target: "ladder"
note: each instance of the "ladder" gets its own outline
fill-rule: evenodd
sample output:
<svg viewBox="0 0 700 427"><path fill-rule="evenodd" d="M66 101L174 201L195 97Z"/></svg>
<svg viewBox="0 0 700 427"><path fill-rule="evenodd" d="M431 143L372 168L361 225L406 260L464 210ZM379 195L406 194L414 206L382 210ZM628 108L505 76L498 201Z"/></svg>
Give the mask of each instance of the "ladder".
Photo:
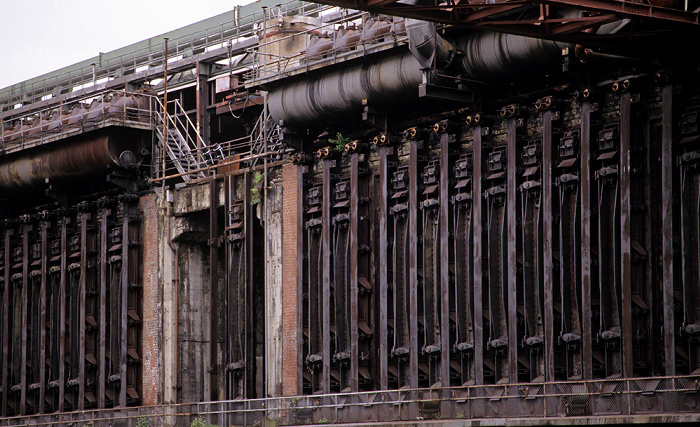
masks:
<svg viewBox="0 0 700 427"><path fill-rule="evenodd" d="M224 158L220 147L210 147L206 146L201 136L178 100L169 101L174 105L174 114L166 113L166 125L163 124L163 113L164 107L162 101L156 98L160 111L156 113L155 130L162 156L166 156L181 176L184 181L188 182L192 179L204 177L204 173L201 169L213 164L220 158ZM164 169L161 174L165 176ZM201 153L207 152L206 156ZM197 139L192 137L193 133Z"/></svg>

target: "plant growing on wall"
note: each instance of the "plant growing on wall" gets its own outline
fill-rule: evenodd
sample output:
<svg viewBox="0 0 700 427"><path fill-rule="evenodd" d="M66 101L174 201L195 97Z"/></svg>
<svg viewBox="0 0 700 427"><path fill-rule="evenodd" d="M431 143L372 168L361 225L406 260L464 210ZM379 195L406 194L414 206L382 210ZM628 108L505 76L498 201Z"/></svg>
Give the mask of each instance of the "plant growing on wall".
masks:
<svg viewBox="0 0 700 427"><path fill-rule="evenodd" d="M263 174L260 172L256 172L253 177L253 186L250 191L251 195L250 202L251 205L257 205L260 201L260 191L259 187L261 187L260 183L262 182L263 178Z"/></svg>
<svg viewBox="0 0 700 427"><path fill-rule="evenodd" d="M345 150L345 145L350 142L349 138L343 136L341 132L337 132L336 137L335 139L331 138L328 139L329 142L336 150L341 152Z"/></svg>

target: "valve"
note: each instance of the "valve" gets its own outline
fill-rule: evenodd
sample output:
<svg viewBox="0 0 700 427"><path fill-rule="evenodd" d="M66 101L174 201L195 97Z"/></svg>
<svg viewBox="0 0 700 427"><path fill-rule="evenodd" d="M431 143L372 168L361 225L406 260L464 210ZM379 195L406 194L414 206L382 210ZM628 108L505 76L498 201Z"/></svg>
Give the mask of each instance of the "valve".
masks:
<svg viewBox="0 0 700 427"><path fill-rule="evenodd" d="M316 151L316 157L321 159L329 157L331 153L330 147L324 147Z"/></svg>
<svg viewBox="0 0 700 427"><path fill-rule="evenodd" d="M411 128L406 129L403 131L403 135L404 139L410 140L411 139L415 139L418 135L418 130L415 126Z"/></svg>
<svg viewBox="0 0 700 427"><path fill-rule="evenodd" d="M612 88L613 92L617 93L626 91L629 87L631 82L627 79L621 81L613 83Z"/></svg>
<svg viewBox="0 0 700 427"><path fill-rule="evenodd" d="M465 124L469 126L474 126L478 125L481 121L481 114L477 113L473 115L468 115L465 119Z"/></svg>
<svg viewBox="0 0 700 427"><path fill-rule="evenodd" d="M591 89L587 88L586 89L578 90L574 91L572 95L574 100L580 101L583 100L587 100L592 97L593 93Z"/></svg>
<svg viewBox="0 0 700 427"><path fill-rule="evenodd" d="M511 117L518 115L520 110L519 106L518 106L514 104L510 104L501 108L499 111L499 115L504 118Z"/></svg>

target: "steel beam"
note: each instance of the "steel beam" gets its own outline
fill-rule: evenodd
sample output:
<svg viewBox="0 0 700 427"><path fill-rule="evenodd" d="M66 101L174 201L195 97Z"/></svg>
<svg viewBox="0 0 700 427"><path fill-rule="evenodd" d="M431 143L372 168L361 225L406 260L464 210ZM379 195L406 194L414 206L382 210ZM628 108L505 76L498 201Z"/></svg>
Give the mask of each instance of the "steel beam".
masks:
<svg viewBox="0 0 700 427"><path fill-rule="evenodd" d="M379 246L378 250L379 254L378 274L379 292L379 364L380 390L388 390L388 303L387 299L388 287L388 270L387 266L388 254L388 231L387 214L388 188L387 189L388 173L387 146L381 146L379 150L379 191L378 198Z"/></svg>
<svg viewBox="0 0 700 427"><path fill-rule="evenodd" d="M9 338L10 331L9 330L10 290L13 285L10 281L10 275L11 261L10 252L11 248L10 241L13 231L6 222L4 233L4 272L3 281L4 285L3 294L3 313L2 336L2 360L3 366L0 368L2 371L0 375L2 382L2 417L7 416L8 397L10 388L8 382L9 382L8 375L9 360L8 356Z"/></svg>
<svg viewBox="0 0 700 427"><path fill-rule="evenodd" d="M122 235L122 246L121 248L122 266L120 282L120 295L121 299L118 303L121 310L120 312L121 344L119 351L120 374L119 407L127 407L127 388L128 384L127 380L128 344L128 310L129 264L129 250L130 230L128 202L123 202Z"/></svg>
<svg viewBox="0 0 700 427"><path fill-rule="evenodd" d="M439 259L440 279L440 341L441 355L440 376L442 386L446 387L450 386L450 288L449 250L450 246L449 213L449 134L445 132L440 135L440 183L439 190L440 212L440 255Z"/></svg>
<svg viewBox="0 0 700 427"><path fill-rule="evenodd" d="M99 332L98 337L99 343L98 366L98 388L97 405L100 409L105 407L106 380L108 376L106 370L106 332L107 290L107 255L108 221L109 211L106 205L106 201L102 201L100 228L99 283L99 318L98 322Z"/></svg>
<svg viewBox="0 0 700 427"><path fill-rule="evenodd" d="M22 278L21 315L21 342L20 369L20 406L19 415L26 415L27 381L27 368L29 361L27 336L28 330L28 320L29 316L28 309L28 289L30 284L29 277L29 230L31 226L27 224L22 225L23 234L22 241L23 247Z"/></svg>
<svg viewBox="0 0 700 427"><path fill-rule="evenodd" d="M46 333L46 293L48 273L48 229L49 225L48 220L43 220L41 224L41 279L39 301L39 325L35 325L34 328L38 326L40 330L39 337L40 341L39 346L39 401L35 410L39 413L45 413L46 381Z"/></svg>
<svg viewBox="0 0 700 427"><path fill-rule="evenodd" d="M358 214L359 156L358 152L351 155L350 197L349 247L350 249L349 259L350 300L350 360L350 380L351 392L355 392L359 391L358 374L359 363L358 344L358 338L359 334L358 329Z"/></svg>
<svg viewBox="0 0 700 427"><path fill-rule="evenodd" d="M472 181L473 213L473 281L474 291L473 295L474 319L474 379L476 386L484 383L483 369L484 363L483 313L483 296L482 292L483 284L483 247L482 238L483 234L482 215L482 125L473 128L473 161L472 169L473 177Z"/></svg>
<svg viewBox="0 0 700 427"><path fill-rule="evenodd" d="M516 163L517 155L517 118L508 118L507 151L506 218L506 232L508 244L507 251L506 279L507 283L506 289L507 293L506 297L508 349L508 376L510 384L518 382L517 373L517 350L519 341L517 331L517 213L517 200L516 196L517 186L517 167ZM489 286L502 285L490 283ZM501 265L501 270L505 266Z"/></svg>
<svg viewBox="0 0 700 427"><path fill-rule="evenodd" d="M418 141L412 138L409 143L409 216L408 220L409 246L409 312L409 333L410 337L409 344L409 382L410 388L414 389L418 387L418 291L418 244L419 240L418 229Z"/></svg>
<svg viewBox="0 0 700 427"><path fill-rule="evenodd" d="M645 3L638 3L630 1L620 0L535 0L535 3L539 3L549 5L562 6L599 12L610 12L621 18L643 18L658 21L669 21L679 23L696 25L700 23L699 14L682 10L655 6Z"/></svg>
<svg viewBox="0 0 700 427"><path fill-rule="evenodd" d="M330 217L331 195L331 169L333 160L324 159L322 162L323 172L322 205L322 287L322 305L323 309L322 318L322 338L323 342L322 349L322 385L321 389L324 394L330 393L331 348L330 313L331 308L330 299L331 255L331 221Z"/></svg>
<svg viewBox="0 0 700 427"><path fill-rule="evenodd" d="M67 230L69 219L63 216L61 223L61 248L60 271L60 298L59 333L59 397L58 412L63 412L65 409L65 390L66 380L65 372L66 336L66 317L67 281L68 273L67 269L68 253L68 243Z"/></svg>
<svg viewBox="0 0 700 427"><path fill-rule="evenodd" d="M631 180L631 110L631 97L628 91L620 96L620 169L619 176L620 198L620 255L621 293L622 299L621 303L622 335L623 375L628 378L633 376L632 306L631 275L632 271L631 260L631 240L630 236L631 230L631 194L630 190Z"/></svg>
<svg viewBox="0 0 700 427"><path fill-rule="evenodd" d="M662 233L661 239L662 273L663 323L663 333L664 353L665 375L672 376L676 375L675 348L674 302L674 265L673 242L673 154L672 150L673 140L673 84L665 84L662 89L662 118L661 151L661 199Z"/></svg>
<svg viewBox="0 0 700 427"><path fill-rule="evenodd" d="M86 293L87 279L87 225L88 213L84 211L79 214L80 218L80 267L79 296L78 309L79 313L78 328L78 377L78 410L84 410L85 392L86 379L85 372L85 359L86 331L85 316L87 291Z"/></svg>
<svg viewBox="0 0 700 427"><path fill-rule="evenodd" d="M591 245L591 195L590 172L591 150L591 103L583 102L581 106L580 153L581 222L581 273L582 315L582 365L583 379L592 380L592 366L593 360L592 335L591 284L592 265L591 258L592 254Z"/></svg>
<svg viewBox="0 0 700 427"><path fill-rule="evenodd" d="M254 226L253 222L254 212L251 202L252 174L247 172L244 176L244 184L243 188L244 196L244 207L245 213L244 226L245 238L244 242L245 246L245 263L244 296L245 312L243 325L244 331L245 341L243 345L244 376L242 393L244 397L251 397L255 390L255 375L254 377L255 350L253 345L254 339L254 296L254 273L253 264L254 256L253 252L254 246Z"/></svg>
<svg viewBox="0 0 700 427"><path fill-rule="evenodd" d="M218 181L216 178L216 169L212 169L214 175L209 182L210 200L209 218L210 226L209 246L210 250L209 256L210 260L209 277L211 294L210 321L210 354L208 371L210 376L210 399L214 401L219 399L218 372L219 374L218 361L218 356L219 352L218 345L219 316L218 267L218 249L220 245L218 221L218 208L219 204Z"/></svg>
<svg viewBox="0 0 700 427"><path fill-rule="evenodd" d="M552 161L552 127L553 113L550 109L543 113L542 120L542 171L541 175L542 179L543 237L543 277L544 299L544 318L545 382L554 381L554 312L553 308L554 302L553 296L554 280L553 245L553 237L552 220L553 216Z"/></svg>

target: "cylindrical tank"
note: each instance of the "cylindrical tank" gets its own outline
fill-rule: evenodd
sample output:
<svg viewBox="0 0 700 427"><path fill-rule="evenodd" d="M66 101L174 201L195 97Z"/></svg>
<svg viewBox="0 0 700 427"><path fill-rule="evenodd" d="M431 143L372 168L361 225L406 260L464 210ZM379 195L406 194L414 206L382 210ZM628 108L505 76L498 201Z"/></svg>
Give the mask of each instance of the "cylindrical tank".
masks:
<svg viewBox="0 0 700 427"><path fill-rule="evenodd" d="M261 27L260 42L258 50L261 77L274 75L283 70L297 67L304 52L308 48L313 29L318 28L318 19L309 17L308 16L282 16L271 18L266 21L263 34Z"/></svg>

